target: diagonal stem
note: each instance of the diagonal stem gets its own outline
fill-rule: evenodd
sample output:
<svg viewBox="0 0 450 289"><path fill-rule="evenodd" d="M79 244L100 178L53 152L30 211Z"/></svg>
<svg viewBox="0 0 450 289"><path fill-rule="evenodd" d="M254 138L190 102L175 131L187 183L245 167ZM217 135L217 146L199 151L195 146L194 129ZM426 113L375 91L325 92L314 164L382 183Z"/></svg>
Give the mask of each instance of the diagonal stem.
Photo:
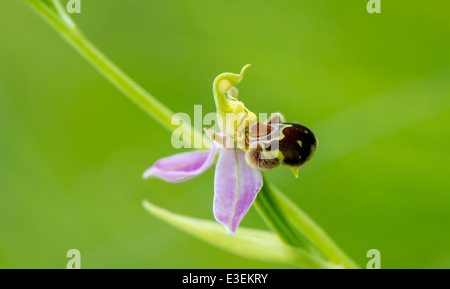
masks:
<svg viewBox="0 0 450 289"><path fill-rule="evenodd" d="M174 113L165 106L127 75L111 61L89 41L70 19L58 1L53 1L26 0L33 8L57 30L70 45L74 48L104 76L108 80L129 98L163 126L171 130L178 127L172 124L172 120ZM191 128L190 125L183 121L180 129L187 135L193 135L194 139L194 143L202 143L205 146L203 137L201 132ZM179 124L178 120L173 123ZM196 142L195 139L200 139Z"/></svg>
<svg viewBox="0 0 450 289"><path fill-rule="evenodd" d="M271 199L270 192L266 191L268 187L264 181L265 184L259 193L254 203L256 208L262 217L272 230L277 233L282 240L287 244L296 247L310 247L310 242L303 236L302 236L301 232L294 227L290 223Z"/></svg>
<svg viewBox="0 0 450 289"><path fill-rule="evenodd" d="M345 268L358 268L358 265L341 250L337 245L325 232L320 226L316 223L304 212L276 188L264 177L264 184L254 203L258 211L274 232L276 232L283 241L291 246L300 247L304 247L313 253L324 256L332 263L337 265L341 265Z"/></svg>

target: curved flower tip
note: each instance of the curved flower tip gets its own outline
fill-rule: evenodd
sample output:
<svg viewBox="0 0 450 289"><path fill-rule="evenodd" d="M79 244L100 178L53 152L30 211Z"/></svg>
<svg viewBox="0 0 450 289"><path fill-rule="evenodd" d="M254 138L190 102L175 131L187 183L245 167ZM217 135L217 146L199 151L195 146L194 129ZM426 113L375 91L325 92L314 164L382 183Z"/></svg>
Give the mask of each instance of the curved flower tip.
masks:
<svg viewBox="0 0 450 289"><path fill-rule="evenodd" d="M230 235L234 235L239 224L251 206L261 188L263 183L261 171L251 167L246 163L245 156L245 152L239 149L222 149L216 166L215 177L215 187L213 209L216 220L224 225Z"/></svg>
<svg viewBox="0 0 450 289"><path fill-rule="evenodd" d="M221 74L216 77L213 83L213 91L216 107L218 114L224 117L228 113L234 113L237 108L242 110L242 103L237 101L234 97L237 96L236 91L232 90L232 87L240 83L242 80L246 72L251 66L250 64L246 64L241 70L240 74L236 74L227 72ZM227 93L231 90L230 94ZM231 98L228 97L231 96Z"/></svg>
<svg viewBox="0 0 450 289"><path fill-rule="evenodd" d="M214 143L209 151L198 151L182 153L158 160L155 164L143 173L143 178L153 177L157 177L169 182L176 183L188 180L206 171L214 163L217 150L217 145Z"/></svg>

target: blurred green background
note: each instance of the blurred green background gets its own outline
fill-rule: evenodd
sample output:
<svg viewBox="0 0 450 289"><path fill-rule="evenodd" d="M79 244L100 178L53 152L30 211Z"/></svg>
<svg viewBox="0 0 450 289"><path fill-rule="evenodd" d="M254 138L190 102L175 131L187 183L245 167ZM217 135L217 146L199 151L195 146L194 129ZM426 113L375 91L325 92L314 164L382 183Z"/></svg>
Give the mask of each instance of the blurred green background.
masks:
<svg viewBox="0 0 450 289"><path fill-rule="evenodd" d="M425 1L381 0L382 14L367 14L365 0L341 1L207 1L81 0L82 14L72 16L89 39L135 80L175 112L193 113L193 104L202 104L204 114L214 110L211 87L214 77L224 71L238 72L244 64L251 63L252 67L239 87L241 98L253 112L283 112L288 120L303 123L314 131L320 142L316 155L301 170L299 179L295 179L287 168L278 168L267 174L270 179L319 223L362 268L367 262L366 252L371 248L381 251L381 268L450 268L450 131L450 5L447 0ZM171 211L212 220L213 169L186 183L170 184L154 179L142 181L141 173L159 158L178 152L171 147L170 134L108 83L23 1L2 1L0 20L0 268L66 268L66 251L73 248L81 250L81 268L290 268L286 265L262 263L241 258L219 250L178 231L146 213L140 204L144 198ZM267 228L252 208L241 225L248 227Z"/></svg>

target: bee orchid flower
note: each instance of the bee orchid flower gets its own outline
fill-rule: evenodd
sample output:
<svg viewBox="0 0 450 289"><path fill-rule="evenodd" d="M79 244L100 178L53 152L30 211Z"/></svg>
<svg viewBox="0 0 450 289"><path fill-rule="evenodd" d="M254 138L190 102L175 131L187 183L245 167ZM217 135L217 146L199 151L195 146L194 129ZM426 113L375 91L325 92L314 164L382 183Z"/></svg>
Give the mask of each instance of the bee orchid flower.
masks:
<svg viewBox="0 0 450 289"><path fill-rule="evenodd" d="M280 123L284 118L279 114L274 114L264 125L258 122L255 114L247 109L242 102L237 100L237 90L234 85L239 84L250 65L245 65L240 74L222 73L214 79L213 89L220 132L216 132L210 129L205 129L206 133L213 141L209 151L195 151L182 153L158 160L154 165L144 172L143 178L157 177L166 181L176 183L186 181L202 173L211 167L215 161L218 151L219 155L215 169L213 211L215 219L224 225L230 236L234 234L241 221L253 203L263 184L263 180L261 170L271 169L281 163L292 168L295 175L298 174L298 167L308 160L317 146L317 141L310 130L301 125Z"/></svg>

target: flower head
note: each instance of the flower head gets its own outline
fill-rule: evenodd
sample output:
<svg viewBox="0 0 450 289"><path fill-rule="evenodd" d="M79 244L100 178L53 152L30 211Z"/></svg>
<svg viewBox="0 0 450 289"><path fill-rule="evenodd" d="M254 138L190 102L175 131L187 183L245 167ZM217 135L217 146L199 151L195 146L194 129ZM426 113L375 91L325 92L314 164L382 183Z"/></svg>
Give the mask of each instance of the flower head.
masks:
<svg viewBox="0 0 450 289"><path fill-rule="evenodd" d="M271 169L279 165L280 163L291 167L296 176L298 172L298 168L311 157L317 145L317 141L311 131L305 127L297 124L284 124L282 114L275 114L264 124L259 123L255 114L246 108L244 104L237 99L238 92L235 85L239 84L250 65L245 65L240 74L222 73L214 79L213 90L220 132L216 132L210 129L205 129L206 133L213 141L210 151L195 151L178 154L159 160L143 174L144 178L157 177L169 182L182 182L190 179L206 171L215 161L217 152L220 151L215 170L213 212L216 220L224 225L230 235L234 234L239 224L251 206L263 184L261 170Z"/></svg>

